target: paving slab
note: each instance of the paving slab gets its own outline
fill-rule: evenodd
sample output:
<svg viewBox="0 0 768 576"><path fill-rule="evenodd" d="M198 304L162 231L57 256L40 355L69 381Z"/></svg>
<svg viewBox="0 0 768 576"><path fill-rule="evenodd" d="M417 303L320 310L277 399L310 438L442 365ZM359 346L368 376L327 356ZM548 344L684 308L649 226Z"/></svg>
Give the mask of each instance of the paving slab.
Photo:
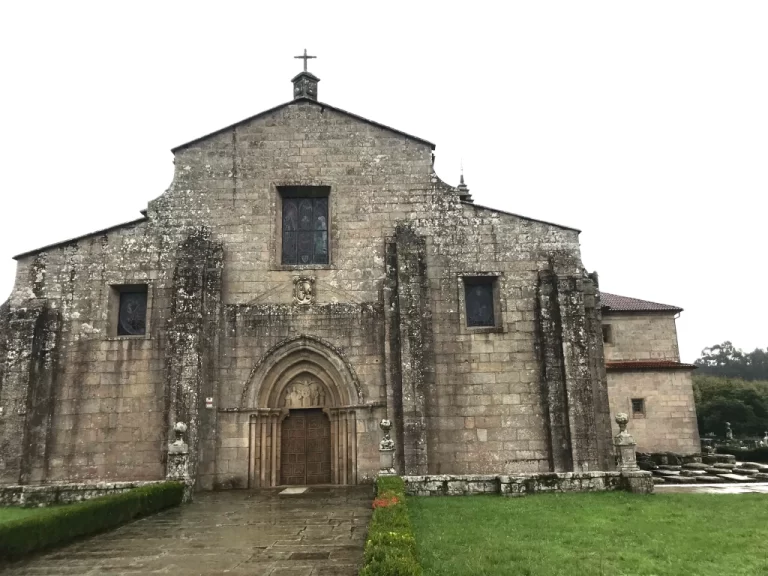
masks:
<svg viewBox="0 0 768 576"><path fill-rule="evenodd" d="M237 576L356 576L359 569L371 511L372 489L369 485L352 487L311 488L299 498L280 497L278 490L257 492L239 491L196 493L194 502L123 526L116 529L31 558L0 567L3 576L49 576L69 574L123 576L145 574L196 576L230 575Z"/></svg>
<svg viewBox="0 0 768 576"><path fill-rule="evenodd" d="M716 484L703 484L696 484L674 485L672 484L658 485L654 487L654 491L658 493L699 493L722 494L734 494L759 493L768 495L768 483L738 483Z"/></svg>

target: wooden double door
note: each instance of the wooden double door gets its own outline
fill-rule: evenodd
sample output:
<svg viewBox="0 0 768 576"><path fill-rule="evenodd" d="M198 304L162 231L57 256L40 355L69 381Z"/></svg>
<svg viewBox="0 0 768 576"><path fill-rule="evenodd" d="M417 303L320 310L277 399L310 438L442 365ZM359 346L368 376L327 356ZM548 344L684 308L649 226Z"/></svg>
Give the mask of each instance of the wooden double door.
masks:
<svg viewBox="0 0 768 576"><path fill-rule="evenodd" d="M331 454L330 421L324 412L320 409L291 409L288 416L282 421L281 442L281 485L306 485L331 483Z"/></svg>

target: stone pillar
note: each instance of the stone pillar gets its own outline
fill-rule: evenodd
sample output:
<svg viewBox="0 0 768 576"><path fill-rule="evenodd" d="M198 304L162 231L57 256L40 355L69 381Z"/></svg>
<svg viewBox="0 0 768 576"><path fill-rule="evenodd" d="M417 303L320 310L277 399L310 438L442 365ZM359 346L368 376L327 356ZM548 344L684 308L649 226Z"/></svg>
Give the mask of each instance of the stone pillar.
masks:
<svg viewBox="0 0 768 576"><path fill-rule="evenodd" d="M4 332L2 347L4 353L0 360L0 408L0 483L14 483L27 484L44 482L47 474L51 436L51 427L55 403L58 351L61 328L61 318L58 310L51 308L45 300L36 298L24 301L12 308L7 304L2 307Z"/></svg>
<svg viewBox="0 0 768 576"><path fill-rule="evenodd" d="M600 302L599 286L597 273L591 273L583 278L584 294L584 305L587 330L589 365L591 375L596 434L596 443L598 455L598 465L601 470L614 470L615 460L612 439L610 411L602 331L602 312Z"/></svg>
<svg viewBox="0 0 768 576"><path fill-rule="evenodd" d="M618 469L621 473L621 485L624 490L635 493L650 494L654 489L652 474L639 469L636 459L636 444L631 434L627 432L628 416L624 413L620 413L614 418L620 429L619 433L614 438L614 442Z"/></svg>
<svg viewBox="0 0 768 576"><path fill-rule="evenodd" d="M636 459L636 443L630 433L626 430L628 422L628 415L624 413L620 413L614 418L620 429L619 433L614 437L614 444L616 449L617 463L617 469L620 471L632 471L639 470Z"/></svg>
<svg viewBox="0 0 768 576"><path fill-rule="evenodd" d="M392 347L396 352L391 360L396 366L393 381L393 402L397 424L397 438L402 454L401 466L404 473L410 475L428 474L427 419L425 400L428 383L433 376L430 349L432 323L426 265L426 240L408 226L398 225L395 232L393 243L388 250L388 275L390 280L392 302L395 312L392 316L395 329L391 331Z"/></svg>
<svg viewBox="0 0 768 576"><path fill-rule="evenodd" d="M188 473L192 482L205 489L212 488L215 458L216 406L218 395L216 362L222 309L221 301L223 258L222 244L212 241L209 229L194 230L178 247L172 285L171 311L167 326L166 361L166 402L169 427L178 422L186 422L188 427ZM214 409L205 409L205 397L214 397ZM198 474L198 461L202 462L202 481Z"/></svg>
<svg viewBox="0 0 768 576"><path fill-rule="evenodd" d="M550 449L550 464L553 472L567 472L573 470L567 397L563 359L562 329L558 299L556 274L550 270L540 272L538 292L537 322L538 334L538 346L542 385L542 395L547 413Z"/></svg>
<svg viewBox="0 0 768 576"><path fill-rule="evenodd" d="M379 446L380 460L380 466L379 475L392 475L396 474L394 463L395 449L395 443L391 438L389 432L392 426L391 421L387 419L383 419L380 423L380 426L384 434Z"/></svg>
<svg viewBox="0 0 768 576"><path fill-rule="evenodd" d="M189 474L189 448L187 444L184 440L184 434L187 432L188 426L182 422L177 422L174 426L175 440L168 445L168 454L166 479L168 480L181 482L185 484L184 502L191 502L192 488L192 484Z"/></svg>

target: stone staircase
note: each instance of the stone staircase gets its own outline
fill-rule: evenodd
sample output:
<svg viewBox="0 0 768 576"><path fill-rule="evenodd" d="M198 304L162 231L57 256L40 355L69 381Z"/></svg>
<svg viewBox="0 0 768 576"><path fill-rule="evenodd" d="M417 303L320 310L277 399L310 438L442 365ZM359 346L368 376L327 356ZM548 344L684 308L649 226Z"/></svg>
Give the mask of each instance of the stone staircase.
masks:
<svg viewBox="0 0 768 576"><path fill-rule="evenodd" d="M768 482L768 465L750 462L736 462L735 456L724 454L692 456L686 457L684 462L673 463L657 463L658 458L641 460L637 461L641 469L648 470L653 473L653 480L655 484L704 484L758 482ZM660 460L670 462L665 457Z"/></svg>

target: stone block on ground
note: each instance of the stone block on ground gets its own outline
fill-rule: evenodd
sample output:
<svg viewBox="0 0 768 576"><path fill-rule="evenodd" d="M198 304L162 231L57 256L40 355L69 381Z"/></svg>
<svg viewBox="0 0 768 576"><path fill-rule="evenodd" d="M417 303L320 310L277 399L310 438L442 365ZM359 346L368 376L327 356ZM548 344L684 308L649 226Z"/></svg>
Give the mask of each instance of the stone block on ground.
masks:
<svg viewBox="0 0 768 576"><path fill-rule="evenodd" d="M768 465L754 462L744 462L739 464L739 468L748 469L752 469L762 473L768 473Z"/></svg>
<svg viewBox="0 0 768 576"><path fill-rule="evenodd" d="M768 481L768 473L759 473L752 477L758 481Z"/></svg>
<svg viewBox="0 0 768 576"><path fill-rule="evenodd" d="M726 479L722 478L718 476L710 475L704 475L702 476L698 476L695 478L697 483L708 484L720 484L730 482Z"/></svg>
<svg viewBox="0 0 768 576"><path fill-rule="evenodd" d="M707 471L703 470L682 470L681 472L681 476L692 477L696 476L705 475Z"/></svg>
<svg viewBox="0 0 768 576"><path fill-rule="evenodd" d="M657 469L664 470L679 471L682 467L679 465L660 464Z"/></svg>
<svg viewBox="0 0 768 576"><path fill-rule="evenodd" d="M719 474L720 477L730 481L737 482L749 482L753 481L752 477L738 474Z"/></svg>
<svg viewBox="0 0 768 576"><path fill-rule="evenodd" d="M682 476L683 475L672 478L668 478L666 484L692 484L697 483L697 478L695 477Z"/></svg>
<svg viewBox="0 0 768 576"><path fill-rule="evenodd" d="M692 470L705 470L711 467L710 465L701 463L687 463L682 466L683 469Z"/></svg>
<svg viewBox="0 0 768 576"><path fill-rule="evenodd" d="M656 476L654 476L653 479L653 483L656 484L664 484L666 483L666 479L662 477Z"/></svg>
<svg viewBox="0 0 768 576"><path fill-rule="evenodd" d="M653 471L653 474L656 475L666 477L675 477L680 476L680 471L678 471L666 470L658 469Z"/></svg>

